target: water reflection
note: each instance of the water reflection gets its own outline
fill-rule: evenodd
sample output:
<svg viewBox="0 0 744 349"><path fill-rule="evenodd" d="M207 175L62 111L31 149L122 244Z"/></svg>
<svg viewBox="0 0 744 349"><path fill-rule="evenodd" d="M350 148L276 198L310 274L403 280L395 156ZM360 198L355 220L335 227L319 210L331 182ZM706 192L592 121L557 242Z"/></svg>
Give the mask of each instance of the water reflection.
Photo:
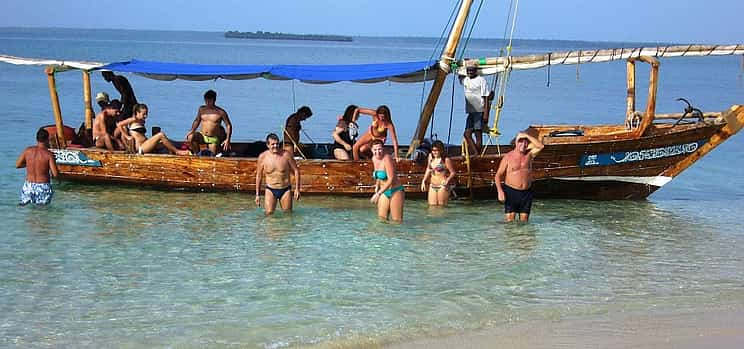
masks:
<svg viewBox="0 0 744 349"><path fill-rule="evenodd" d="M507 249L521 257L527 256L538 247L538 243L537 235L538 231L538 227L534 225L516 223L512 224L510 223L504 225L504 238Z"/></svg>

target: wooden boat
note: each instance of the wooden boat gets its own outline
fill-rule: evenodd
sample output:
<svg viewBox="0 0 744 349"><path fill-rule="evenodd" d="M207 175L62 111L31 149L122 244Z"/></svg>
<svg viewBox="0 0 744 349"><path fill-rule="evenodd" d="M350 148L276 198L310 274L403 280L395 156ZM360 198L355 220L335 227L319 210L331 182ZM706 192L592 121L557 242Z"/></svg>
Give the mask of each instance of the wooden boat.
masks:
<svg viewBox="0 0 744 349"><path fill-rule="evenodd" d="M536 196L590 199L642 199L654 192L741 129L744 124L744 105L734 105L724 111L704 112L688 109L686 113L655 114L659 58L670 57L744 54L743 45L721 46L685 45L661 47L560 52L541 55L500 57L479 59L481 74L509 73L513 70L542 68L549 65L594 63L627 59L627 112L617 125L532 125L527 131L544 142L545 147L533 163ZM158 188L209 191L255 191L256 156L265 149L263 142L231 144L236 156L220 157L179 156L154 154L139 155L125 152L76 147L70 142L70 134L66 135L55 87L55 73L68 70L82 70L86 111L86 128L90 130L93 116L89 77L90 71L107 70L135 73L155 79L170 80L174 79L207 80L226 74L195 74L193 69L220 69L220 66L176 65L184 70L147 70L136 66L157 66L165 63L135 61L105 65L99 63L39 60L0 56L1 61L19 64L45 64L55 119L55 154L64 180L92 183L117 183ZM423 138L443 84L454 62L460 69L455 73L464 74L463 62L453 59L472 0L464 0L458 13L440 60L436 62L418 62L401 70L399 66L381 75L359 74L355 80L367 82L384 80L409 81L435 80L410 145L400 147L402 160L398 164L398 174L409 196L423 196L419 188L426 166L412 158ZM307 158L298 161L302 176L302 193L307 194L332 195L370 195L373 190L371 161L340 161L331 159L330 144L312 144L304 151ZM449 149L457 171L455 190L458 194L481 198L495 198L494 176L503 154L511 150L512 145L490 146L482 155L463 156L457 147ZM310 78L299 78L276 71L314 69L300 66L232 66L234 79L263 76L275 79L298 79L308 82L329 82L315 74ZM636 111L635 65L639 61L651 64L647 105L644 111ZM345 71L362 69L362 66L342 66Z"/></svg>

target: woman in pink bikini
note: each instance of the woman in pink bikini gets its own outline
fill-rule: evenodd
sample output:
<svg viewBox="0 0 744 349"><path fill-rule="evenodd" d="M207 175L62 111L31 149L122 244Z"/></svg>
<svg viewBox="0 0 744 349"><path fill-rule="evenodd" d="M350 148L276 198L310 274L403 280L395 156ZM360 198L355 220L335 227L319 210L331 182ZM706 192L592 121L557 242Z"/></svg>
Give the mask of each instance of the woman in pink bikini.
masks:
<svg viewBox="0 0 744 349"><path fill-rule="evenodd" d="M447 156L443 142L437 140L432 145L431 152L428 157L427 166L421 185L421 191L427 191L427 180L429 181L428 190L428 202L430 206L446 206L450 197L451 182L454 178L455 174L455 170L451 161Z"/></svg>

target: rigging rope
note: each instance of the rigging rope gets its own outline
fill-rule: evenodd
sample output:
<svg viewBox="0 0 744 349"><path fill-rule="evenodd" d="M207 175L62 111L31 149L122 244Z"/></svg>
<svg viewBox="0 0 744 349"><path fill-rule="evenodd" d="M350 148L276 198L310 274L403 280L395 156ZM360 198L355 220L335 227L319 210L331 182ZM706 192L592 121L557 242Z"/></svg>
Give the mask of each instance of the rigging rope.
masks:
<svg viewBox="0 0 744 349"><path fill-rule="evenodd" d="M303 152L302 151L298 143L289 134L283 126L282 128L282 132L284 136L284 137L289 138L293 145L295 150L296 149L299 152L303 159L307 160L307 158Z"/></svg>
<svg viewBox="0 0 744 349"><path fill-rule="evenodd" d="M458 1L453 8L448 19L447 24L443 29L435 45L429 58L430 62L434 57L434 56L439 50L440 45L443 41L444 36L450 27L454 25L454 16L463 0L458 0ZM424 78L422 82L422 86L420 102L419 115L421 115L423 111L424 103L424 97L426 93L426 82L428 77L428 73L429 69L427 67L424 71ZM434 113L432 113L430 125L430 137L434 136Z"/></svg>
<svg viewBox="0 0 744 349"><path fill-rule="evenodd" d="M462 46L458 60L460 62L463 58L474 28L476 24L479 17L479 14L483 4L484 0L481 0L473 18L473 20L471 23L470 28L467 35L464 43Z"/></svg>
<svg viewBox="0 0 744 349"><path fill-rule="evenodd" d="M293 110L296 110L296 103L295 94L296 96L295 89L295 80L293 79L292 78L291 82L292 98Z"/></svg>
<svg viewBox="0 0 744 349"><path fill-rule="evenodd" d="M491 102L492 103L496 100L496 108L494 117L493 126L488 130L489 144L491 141L491 137L499 138L500 134L498 127L503 106L507 85L511 71L511 62L512 64L511 54L518 10L519 0L513 0L513 13L511 10L509 16L511 19L511 28L508 41L505 52L501 51L506 54L507 61L506 68L503 72L502 76L494 81L494 85L498 80L498 90L495 97ZM482 154L485 154L487 149L487 145L483 147ZM511 3L509 8L512 9Z"/></svg>
<svg viewBox="0 0 744 349"><path fill-rule="evenodd" d="M450 142L452 126L453 116L454 110L454 106L455 100L454 102L456 79L457 79L456 74L452 74L452 89L451 93L450 114L448 131L447 142L447 146L449 146Z"/></svg>
<svg viewBox="0 0 744 349"><path fill-rule="evenodd" d="M548 53L548 57L547 74L547 78L546 87L550 87L551 75L551 66L550 64L552 53Z"/></svg>

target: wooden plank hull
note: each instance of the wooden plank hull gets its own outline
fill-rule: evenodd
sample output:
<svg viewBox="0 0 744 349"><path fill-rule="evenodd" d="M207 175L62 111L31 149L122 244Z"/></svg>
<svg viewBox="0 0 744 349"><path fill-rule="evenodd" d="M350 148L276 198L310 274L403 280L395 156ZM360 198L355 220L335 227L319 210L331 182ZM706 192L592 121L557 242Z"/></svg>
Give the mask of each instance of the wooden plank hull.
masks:
<svg viewBox="0 0 744 349"><path fill-rule="evenodd" d="M661 124L652 126L643 137L629 137L621 133L613 135L604 131L619 127L549 126L533 126L528 130L542 138L546 147L533 162L534 188L537 197L610 200L615 199L643 199L661 187L686 168L739 130L744 122L744 107L735 106L715 123L702 123L682 125ZM60 171L66 180L90 183L116 183L157 188L202 191L255 191L256 158L230 157L221 158L162 155L142 155L87 149L56 150ZM298 160L302 176L302 194L324 195L367 196L373 192L372 167L371 161L343 161L322 159ZM457 173L455 190L459 195L485 199L496 198L494 176L503 153L509 151L511 146L490 147L487 155L470 158L469 164L463 156L453 156ZM419 188L425 169L425 164L402 159L398 165L398 175L409 197L424 197ZM581 129L589 131L582 136L554 137L549 134L556 129ZM87 165L73 164L77 155L78 163L88 161ZM74 161L61 161L65 157Z"/></svg>

